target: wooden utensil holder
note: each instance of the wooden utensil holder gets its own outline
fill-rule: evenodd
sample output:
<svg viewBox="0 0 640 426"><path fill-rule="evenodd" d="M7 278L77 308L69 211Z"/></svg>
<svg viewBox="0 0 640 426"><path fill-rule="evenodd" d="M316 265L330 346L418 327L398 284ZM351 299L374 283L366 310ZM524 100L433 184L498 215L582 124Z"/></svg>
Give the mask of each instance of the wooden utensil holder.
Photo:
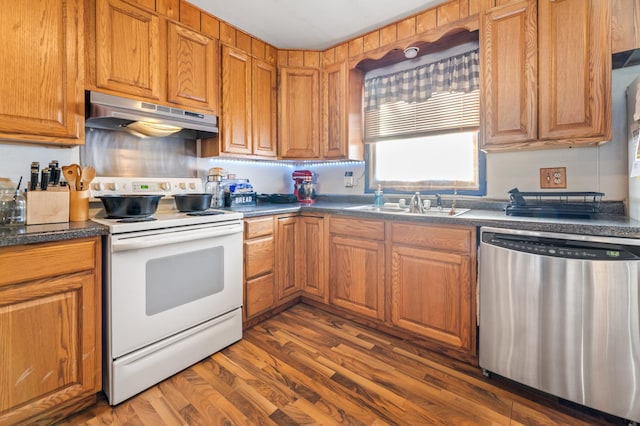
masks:
<svg viewBox="0 0 640 426"><path fill-rule="evenodd" d="M52 187L44 191L40 190L28 191L26 194L26 225L69 222L69 190L65 187Z"/></svg>
<svg viewBox="0 0 640 426"><path fill-rule="evenodd" d="M69 191L69 221L84 221L88 220L89 210L89 206L90 190L85 190L81 191Z"/></svg>

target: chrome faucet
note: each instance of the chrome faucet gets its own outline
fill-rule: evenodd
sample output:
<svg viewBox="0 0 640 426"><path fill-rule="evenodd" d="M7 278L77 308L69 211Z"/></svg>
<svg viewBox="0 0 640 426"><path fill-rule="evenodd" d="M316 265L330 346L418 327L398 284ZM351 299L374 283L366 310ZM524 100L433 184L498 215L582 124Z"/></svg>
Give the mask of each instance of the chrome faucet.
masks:
<svg viewBox="0 0 640 426"><path fill-rule="evenodd" d="M442 201L441 196L440 194L436 194L436 208L437 206L438 210L442 210L443 206L442 205Z"/></svg>
<svg viewBox="0 0 640 426"><path fill-rule="evenodd" d="M424 209L422 201L419 192L415 192L410 201L409 210L410 213L424 213Z"/></svg>

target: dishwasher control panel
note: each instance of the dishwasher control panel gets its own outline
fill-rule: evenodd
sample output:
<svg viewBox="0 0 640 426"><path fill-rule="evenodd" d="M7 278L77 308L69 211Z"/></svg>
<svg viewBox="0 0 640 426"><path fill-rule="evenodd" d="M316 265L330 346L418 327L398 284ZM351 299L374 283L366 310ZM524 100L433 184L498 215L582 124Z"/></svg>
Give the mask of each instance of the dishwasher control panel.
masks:
<svg viewBox="0 0 640 426"><path fill-rule="evenodd" d="M487 232L482 234L482 242L488 244L516 251L547 256L573 259L596 260L640 260L640 251L638 247L631 247L582 241L542 238L531 236L524 237L516 235Z"/></svg>

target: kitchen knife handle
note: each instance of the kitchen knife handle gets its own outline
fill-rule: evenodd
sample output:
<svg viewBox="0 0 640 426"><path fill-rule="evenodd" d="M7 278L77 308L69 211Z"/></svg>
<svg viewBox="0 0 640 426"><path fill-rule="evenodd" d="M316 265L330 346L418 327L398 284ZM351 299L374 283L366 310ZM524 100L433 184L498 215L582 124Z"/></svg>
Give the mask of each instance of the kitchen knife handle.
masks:
<svg viewBox="0 0 640 426"><path fill-rule="evenodd" d="M50 174L50 169L48 168L44 168L41 173L41 178L40 187L43 191L47 190L49 182Z"/></svg>

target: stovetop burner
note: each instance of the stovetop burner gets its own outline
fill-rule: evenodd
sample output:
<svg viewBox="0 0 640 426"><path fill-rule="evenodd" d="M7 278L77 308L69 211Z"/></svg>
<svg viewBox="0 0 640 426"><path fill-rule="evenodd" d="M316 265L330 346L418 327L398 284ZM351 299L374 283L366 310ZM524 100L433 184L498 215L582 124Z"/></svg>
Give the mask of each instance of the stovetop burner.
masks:
<svg viewBox="0 0 640 426"><path fill-rule="evenodd" d="M145 222L149 222L156 221L157 219L153 217L149 216L145 216L143 217L133 217L121 218L107 217L107 219L117 219L116 221L120 223L132 223Z"/></svg>
<svg viewBox="0 0 640 426"><path fill-rule="evenodd" d="M186 215L189 216L209 216L225 214L224 212L220 211L209 210L205 210L203 211L199 211L187 212Z"/></svg>

